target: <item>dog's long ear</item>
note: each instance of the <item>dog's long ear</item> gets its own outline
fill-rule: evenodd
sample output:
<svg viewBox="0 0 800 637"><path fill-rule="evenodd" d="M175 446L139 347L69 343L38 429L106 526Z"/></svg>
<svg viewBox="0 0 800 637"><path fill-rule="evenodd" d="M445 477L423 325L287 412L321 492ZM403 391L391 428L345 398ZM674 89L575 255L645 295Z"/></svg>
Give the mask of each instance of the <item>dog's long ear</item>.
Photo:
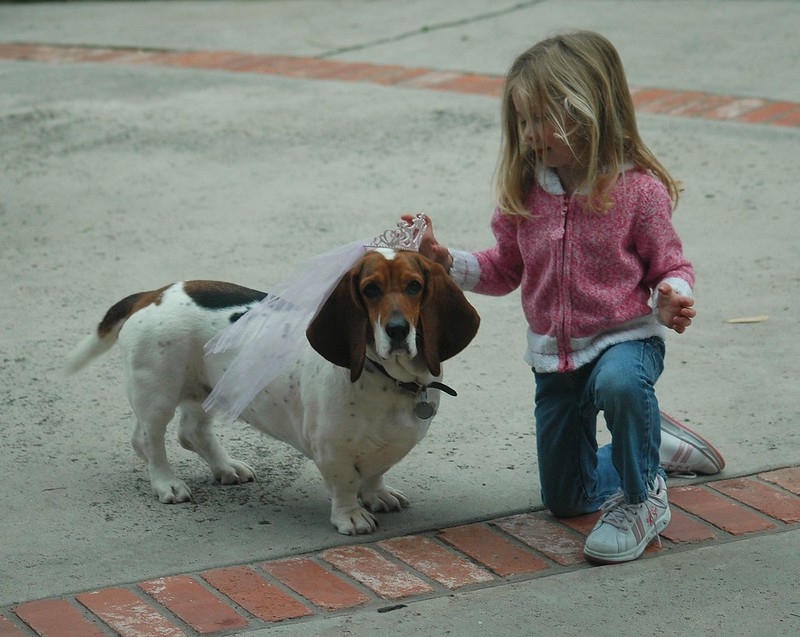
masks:
<svg viewBox="0 0 800 637"><path fill-rule="evenodd" d="M357 284L360 268L354 268L342 278L310 324L306 332L310 344L320 355L336 365L350 369L350 382L355 382L361 375L365 359L368 325L366 308L361 305Z"/></svg>
<svg viewBox="0 0 800 637"><path fill-rule="evenodd" d="M468 345L477 333L480 321L479 315L441 265L420 256L426 276L420 315L423 335L423 356L431 373L437 377L441 372L441 362L456 355Z"/></svg>

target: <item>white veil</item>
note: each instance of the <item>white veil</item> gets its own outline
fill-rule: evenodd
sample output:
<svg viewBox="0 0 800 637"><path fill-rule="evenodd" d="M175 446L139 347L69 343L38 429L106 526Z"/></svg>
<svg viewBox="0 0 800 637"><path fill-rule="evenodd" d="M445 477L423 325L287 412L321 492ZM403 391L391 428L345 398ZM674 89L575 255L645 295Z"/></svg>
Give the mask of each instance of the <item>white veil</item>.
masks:
<svg viewBox="0 0 800 637"><path fill-rule="evenodd" d="M275 286L267 296L238 320L224 329L205 345L206 357L236 349L236 355L203 404L204 410L219 410L232 420L237 419L254 397L279 375L300 353L306 341L306 331L309 325L340 280L370 248L381 247L396 249L417 250L426 226L425 217L418 214L413 222L397 224L398 230L388 230L371 242L357 241L309 259L299 264L286 281Z"/></svg>

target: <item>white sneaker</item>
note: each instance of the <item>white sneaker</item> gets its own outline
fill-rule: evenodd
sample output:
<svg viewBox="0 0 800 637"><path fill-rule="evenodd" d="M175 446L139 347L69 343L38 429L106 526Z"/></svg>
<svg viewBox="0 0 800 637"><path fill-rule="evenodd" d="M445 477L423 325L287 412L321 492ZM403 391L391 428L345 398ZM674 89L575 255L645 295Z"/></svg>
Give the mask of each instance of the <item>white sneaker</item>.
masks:
<svg viewBox="0 0 800 637"><path fill-rule="evenodd" d="M592 561L610 564L630 561L639 558L653 538L658 538L660 543L659 533L665 529L670 522L671 516L667 498L667 490L665 480L659 475L645 502L633 505L625 503L622 491L611 497L601 508L604 512L587 538L584 549L585 556Z"/></svg>
<svg viewBox="0 0 800 637"><path fill-rule="evenodd" d="M661 411L661 430L660 463L666 472L691 477L698 473L712 475L720 472L725 467L725 462L722 456L710 443L678 421Z"/></svg>

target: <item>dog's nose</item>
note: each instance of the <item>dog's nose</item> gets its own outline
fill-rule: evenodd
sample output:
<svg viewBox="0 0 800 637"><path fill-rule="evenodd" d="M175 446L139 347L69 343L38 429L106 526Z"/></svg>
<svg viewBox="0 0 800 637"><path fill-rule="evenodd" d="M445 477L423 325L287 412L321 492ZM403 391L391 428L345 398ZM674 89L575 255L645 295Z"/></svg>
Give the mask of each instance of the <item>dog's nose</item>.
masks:
<svg viewBox="0 0 800 637"><path fill-rule="evenodd" d="M410 328L409 323L403 318L392 318L387 323L385 327L386 334L390 339L393 345L404 343L409 334Z"/></svg>

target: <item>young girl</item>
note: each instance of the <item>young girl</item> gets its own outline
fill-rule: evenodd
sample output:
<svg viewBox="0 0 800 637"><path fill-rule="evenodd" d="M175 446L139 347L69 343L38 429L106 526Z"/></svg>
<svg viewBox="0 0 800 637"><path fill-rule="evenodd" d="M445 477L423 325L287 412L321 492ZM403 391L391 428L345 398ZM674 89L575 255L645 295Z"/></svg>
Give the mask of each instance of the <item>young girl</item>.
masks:
<svg viewBox="0 0 800 637"><path fill-rule="evenodd" d="M437 242L430 222L420 251L443 265L463 289L490 295L504 295L521 286L522 307L529 325L526 358L536 375L535 414L540 480L544 504L557 517L605 510L585 543L585 555L598 562L611 563L634 560L670 521L664 472L660 465L679 453L685 457L681 469L715 473L725 464L718 452L698 435L661 417L653 386L663 370L665 327L682 334L695 318L692 295L694 273L671 221L671 212L678 199L679 186L641 140L622 64L612 43L594 32L576 32L545 39L518 57L508 73L502 104L503 140L497 178L498 206L490 222L497 245L476 253L448 249ZM596 418L603 411L613 442L599 451L596 439Z"/></svg>

